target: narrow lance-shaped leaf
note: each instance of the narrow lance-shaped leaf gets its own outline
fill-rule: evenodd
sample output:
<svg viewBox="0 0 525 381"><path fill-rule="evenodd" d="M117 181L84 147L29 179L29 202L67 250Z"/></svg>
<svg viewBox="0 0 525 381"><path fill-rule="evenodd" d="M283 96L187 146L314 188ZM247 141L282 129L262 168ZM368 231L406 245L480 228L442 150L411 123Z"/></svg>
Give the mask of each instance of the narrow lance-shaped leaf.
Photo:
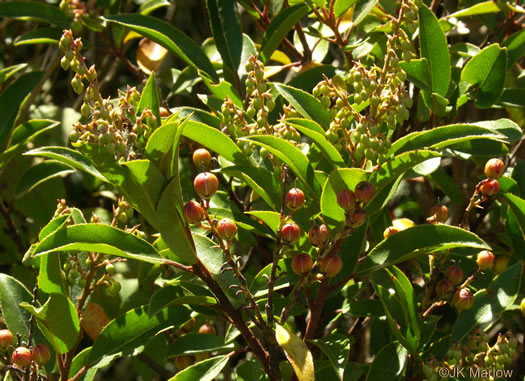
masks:
<svg viewBox="0 0 525 381"><path fill-rule="evenodd" d="M155 74L156 73L152 72L141 94L140 100L138 106L137 115L141 115L145 108L148 108L153 114L156 118L156 121L152 127L152 128L160 124L160 102L158 90L156 84L156 79Z"/></svg>
<svg viewBox="0 0 525 381"><path fill-rule="evenodd" d="M67 16L56 6L40 2L26 1L8 1L10 2L0 3L0 17L10 17L15 18L28 19L45 22L57 25L63 28L68 28L71 22L71 18Z"/></svg>
<svg viewBox="0 0 525 381"><path fill-rule="evenodd" d="M313 358L305 343L294 334L287 331L283 326L276 324L276 337L277 341L284 351L297 376L298 380L305 381L315 381L315 376Z"/></svg>
<svg viewBox="0 0 525 381"><path fill-rule="evenodd" d="M32 301L32 295L21 282L7 274L0 274L0 307L3 319L8 329L21 335L22 340L28 341L27 340L29 333L29 321L30 313L20 307L20 303L24 302L29 303Z"/></svg>
<svg viewBox="0 0 525 381"><path fill-rule="evenodd" d="M218 376L229 360L231 356L218 356L199 362L183 370L178 373L173 377L168 380L170 381L192 381L196 380L205 381L212 381Z"/></svg>

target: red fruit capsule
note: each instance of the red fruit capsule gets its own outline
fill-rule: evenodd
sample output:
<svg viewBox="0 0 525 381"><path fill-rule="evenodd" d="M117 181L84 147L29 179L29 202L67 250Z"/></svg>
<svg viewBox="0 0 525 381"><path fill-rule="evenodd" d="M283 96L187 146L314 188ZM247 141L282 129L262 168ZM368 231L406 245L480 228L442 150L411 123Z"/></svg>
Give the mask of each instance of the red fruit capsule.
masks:
<svg viewBox="0 0 525 381"><path fill-rule="evenodd" d="M235 222L230 219L226 218L222 218L217 225L217 231L220 238L228 241L232 240L235 236L237 232L237 227L235 223Z"/></svg>
<svg viewBox="0 0 525 381"><path fill-rule="evenodd" d="M213 174L209 172L202 172L195 177L194 182L194 188L197 194L203 199L210 199L216 192L218 188L219 183L217 177Z"/></svg>
<svg viewBox="0 0 525 381"><path fill-rule="evenodd" d="M298 188L293 188L288 191L288 192L286 196L286 204L290 210L295 211L301 208L304 204L305 200L305 196L302 190Z"/></svg>
<svg viewBox="0 0 525 381"><path fill-rule="evenodd" d="M503 162L499 159L494 158L487 161L487 162L485 166L485 174L488 178L492 179L496 179L500 178L503 174L505 170L505 166Z"/></svg>
<svg viewBox="0 0 525 381"><path fill-rule="evenodd" d="M197 168L200 169L208 168L211 162L211 155L209 151L203 148L202 148L195 150L192 157L194 163Z"/></svg>
<svg viewBox="0 0 525 381"><path fill-rule="evenodd" d="M492 268L494 264L495 258L494 254L490 251L486 250L482 250L484 251L479 252L477 256L476 262L477 262L479 268L483 270L488 269L492 269Z"/></svg>
<svg viewBox="0 0 525 381"><path fill-rule="evenodd" d="M288 223L283 226L283 227L281 231L281 236L284 241L288 243L293 244L297 242L299 240L300 236L300 229L298 225L294 223Z"/></svg>
<svg viewBox="0 0 525 381"><path fill-rule="evenodd" d="M330 255L321 259L320 264L320 270L328 277L335 277L341 270L343 266L343 261L339 256L335 255Z"/></svg>
<svg viewBox="0 0 525 381"><path fill-rule="evenodd" d="M487 196L492 196L498 193L500 189L500 185L498 181L494 179L490 179L486 181L480 186L480 189L481 193Z"/></svg>
<svg viewBox="0 0 525 381"><path fill-rule="evenodd" d="M17 347L13 352L11 357L12 359L13 364L20 368L23 368L31 364L32 358L31 352L28 348L24 347Z"/></svg>
<svg viewBox="0 0 525 381"><path fill-rule="evenodd" d="M311 257L307 254L304 253L295 255L292 261L292 268L295 273L299 275L305 274L311 271L311 270L313 266L313 261Z"/></svg>
<svg viewBox="0 0 525 381"><path fill-rule="evenodd" d="M474 302L474 297L470 289L466 288L462 288L462 289L457 290L452 300L452 303L458 311L462 311L471 308Z"/></svg>
<svg viewBox="0 0 525 381"><path fill-rule="evenodd" d="M186 221L190 224L197 224L202 221L202 220L204 216L204 210L200 204L195 201L190 201L183 206L183 215Z"/></svg>
<svg viewBox="0 0 525 381"><path fill-rule="evenodd" d="M48 346L44 344L40 344L33 347L32 352L32 359L39 365L44 365L50 360L51 354L50 350Z"/></svg>
<svg viewBox="0 0 525 381"><path fill-rule="evenodd" d="M312 226L308 233L308 238L310 242L313 246L320 247L324 246L328 242L330 238L330 231L324 223L320 225L316 225Z"/></svg>
<svg viewBox="0 0 525 381"><path fill-rule="evenodd" d="M355 189L355 194L356 198L360 201L367 202L371 200L374 196L375 194L375 190L372 184L366 181L363 181L358 184L357 185Z"/></svg>
<svg viewBox="0 0 525 381"><path fill-rule="evenodd" d="M198 333L203 334L207 334L214 335L216 334L216 330L214 326L210 324L203 324L203 325L199 327Z"/></svg>
<svg viewBox="0 0 525 381"><path fill-rule="evenodd" d="M362 208L358 207L353 213L350 218L350 225L355 228L360 226L365 222L366 218L366 211Z"/></svg>
<svg viewBox="0 0 525 381"><path fill-rule="evenodd" d="M337 195L337 202L340 207L347 211L352 210L355 208L356 201L355 194L351 190L345 189L340 191Z"/></svg>
<svg viewBox="0 0 525 381"><path fill-rule="evenodd" d="M464 275L463 271L460 266L454 265L453 265L448 267L445 273L446 276L453 285L457 285L463 281L464 277Z"/></svg>
<svg viewBox="0 0 525 381"><path fill-rule="evenodd" d="M441 297L445 295L453 290L453 286L451 282L446 279L442 279L437 282L435 289L437 297Z"/></svg>
<svg viewBox="0 0 525 381"><path fill-rule="evenodd" d="M6 329L2 329L1 331L0 329L0 349L6 349L11 345L14 343L14 336L12 332L10 330Z"/></svg>

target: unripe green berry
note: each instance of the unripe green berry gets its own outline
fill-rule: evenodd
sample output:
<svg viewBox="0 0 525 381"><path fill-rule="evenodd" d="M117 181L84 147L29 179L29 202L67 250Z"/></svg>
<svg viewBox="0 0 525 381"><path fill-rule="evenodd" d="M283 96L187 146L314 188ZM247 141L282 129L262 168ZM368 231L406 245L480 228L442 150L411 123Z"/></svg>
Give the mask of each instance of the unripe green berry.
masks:
<svg viewBox="0 0 525 381"><path fill-rule="evenodd" d="M304 253L295 255L292 261L292 268L295 273L299 275L302 275L307 273L310 272L313 266L313 261L311 257L307 254Z"/></svg>
<svg viewBox="0 0 525 381"><path fill-rule="evenodd" d="M107 274L112 275L115 273L115 267L112 263L108 263L105 267L105 271Z"/></svg>
<svg viewBox="0 0 525 381"><path fill-rule="evenodd" d="M60 64L63 69L64 70L68 70L70 66L70 62L67 58L66 56L65 56L61 58Z"/></svg>
<svg viewBox="0 0 525 381"><path fill-rule="evenodd" d="M498 274L499 274L506 270L510 261L510 256L506 255L498 255L495 259L494 264L493 271Z"/></svg>
<svg viewBox="0 0 525 381"><path fill-rule="evenodd" d="M228 241L232 240L235 236L237 232L237 227L235 223L235 222L230 219L226 218L222 218L217 225L217 232L220 238Z"/></svg>

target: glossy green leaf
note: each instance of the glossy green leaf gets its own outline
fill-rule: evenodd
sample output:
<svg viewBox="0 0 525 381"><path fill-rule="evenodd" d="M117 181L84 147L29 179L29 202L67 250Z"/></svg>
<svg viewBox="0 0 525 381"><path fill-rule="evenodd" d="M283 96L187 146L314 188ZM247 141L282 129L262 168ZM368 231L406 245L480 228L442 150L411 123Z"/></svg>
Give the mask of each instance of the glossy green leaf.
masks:
<svg viewBox="0 0 525 381"><path fill-rule="evenodd" d="M61 265L60 256L56 255L50 255L48 256L43 256L40 261L40 267L38 277L38 283L39 291L48 294L58 293L64 295L66 290L65 283L65 278L63 278Z"/></svg>
<svg viewBox="0 0 525 381"><path fill-rule="evenodd" d="M456 227L445 225L418 225L395 234L376 245L358 266L357 271L357 275L362 276L390 265L399 263L414 257L423 255L431 252L453 248L466 247L476 248L481 250L490 248L487 244L476 235L465 230Z"/></svg>
<svg viewBox="0 0 525 381"><path fill-rule="evenodd" d="M180 124L177 122L170 122L164 124L153 132L148 140L145 150L145 157L155 164L165 175L168 175L167 170L170 166L172 157L167 155L174 147L174 143Z"/></svg>
<svg viewBox="0 0 525 381"><path fill-rule="evenodd" d="M57 6L41 2L31 1L8 1L10 2L0 3L0 17L4 17L17 18L25 20L26 19L53 24L57 25L63 28L69 28L71 20L70 17L66 16Z"/></svg>
<svg viewBox="0 0 525 381"><path fill-rule="evenodd" d="M450 60L446 37L440 26L437 18L433 12L424 4L419 7L420 37L421 58L426 58L429 65L432 91L442 96L446 96L451 77L451 69Z"/></svg>
<svg viewBox="0 0 525 381"><path fill-rule="evenodd" d="M90 251L133 259L150 263L163 264L164 260L153 246L146 241L132 234L108 225L101 224L89 223L90 224L72 225L58 230L45 237L36 247L33 254L35 256L50 254L51 253L71 250L86 251Z"/></svg>
<svg viewBox="0 0 525 381"><path fill-rule="evenodd" d="M391 343L382 348L376 356L371 366L367 375L366 381L376 381L395 380L400 379L402 373L407 364L408 352L403 346L398 343Z"/></svg>
<svg viewBox="0 0 525 381"><path fill-rule="evenodd" d="M330 219L332 224L344 221L345 212L337 203L337 193L342 190L345 189L355 190L357 184L362 181L367 180L369 174L363 170L356 168L341 168L333 171L326 182L323 187L320 204L321 212L326 218Z"/></svg>
<svg viewBox="0 0 525 381"><path fill-rule="evenodd" d="M2 117L0 120L0 147L4 147L7 140L13 128L21 106L25 99L33 89L40 81L43 75L43 72L33 72L25 73L20 76L5 89L4 89L0 95L0 112L2 113ZM4 3L0 3L0 7L7 4Z"/></svg>
<svg viewBox="0 0 525 381"><path fill-rule="evenodd" d="M140 6L137 12L143 15L147 15L160 8L164 7L168 7L170 4L170 2L166 0L145 0Z"/></svg>
<svg viewBox="0 0 525 381"><path fill-rule="evenodd" d="M20 334L23 341L27 341L29 333L29 323L30 313L20 306L20 303L30 303L32 300L32 295L21 282L7 274L0 273L0 307L3 319L8 328L11 332Z"/></svg>
<svg viewBox="0 0 525 381"><path fill-rule="evenodd" d="M362 22L365 18L372 10L378 2L378 0L357 0L357 1L353 10L352 17L352 21L355 26Z"/></svg>
<svg viewBox="0 0 525 381"><path fill-rule="evenodd" d="M475 124L482 127L486 128L492 131L503 135L507 137L508 141L513 144L517 142L521 139L522 133L522 129L514 121L504 118L499 119L491 120L476 122Z"/></svg>
<svg viewBox="0 0 525 381"><path fill-rule="evenodd" d="M275 211L247 211L246 214L253 216L262 221L263 221L275 234L278 229L280 225L280 213Z"/></svg>
<svg viewBox="0 0 525 381"><path fill-rule="evenodd" d="M429 177L432 182L448 196L453 203L457 205L462 206L464 202L463 195L458 183L448 174L444 168L439 168L438 170L432 173Z"/></svg>
<svg viewBox="0 0 525 381"><path fill-rule="evenodd" d="M146 306L136 308L109 322L102 331L93 346L89 354L88 363L95 364L107 356L129 356L138 354L143 350L146 343L157 333L164 329L172 326L177 328L186 322L190 317L190 310L184 306L178 305L163 310L151 318L147 316Z"/></svg>
<svg viewBox="0 0 525 381"><path fill-rule="evenodd" d="M70 217L70 214L65 214L54 218L45 226L42 228L39 234L38 239L41 240L61 227L66 223Z"/></svg>
<svg viewBox="0 0 525 381"><path fill-rule="evenodd" d="M25 69L28 65L25 63L21 63L23 64L20 64L9 66L0 70L0 85L7 81L11 76L15 74L19 71Z"/></svg>
<svg viewBox="0 0 525 381"><path fill-rule="evenodd" d="M288 360L293 367L298 380L305 381L315 381L315 376L313 358L311 353L305 343L294 334L279 324L276 324L275 331L276 339L278 343L284 351Z"/></svg>
<svg viewBox="0 0 525 381"><path fill-rule="evenodd" d="M160 109L159 111L160 104L159 93L157 88L156 81L155 72L152 72L143 90L142 91L140 99L137 110L137 115L141 115L146 108L150 110L156 118L156 122L152 123L154 125L149 127L153 128L160 123Z"/></svg>
<svg viewBox="0 0 525 381"><path fill-rule="evenodd" d="M239 16L235 0L207 0L208 15L215 43L225 65L230 68L235 73L240 65L243 43L243 39Z"/></svg>
<svg viewBox="0 0 525 381"><path fill-rule="evenodd" d="M232 342L227 344L226 345L224 337L210 334L188 333L178 338L171 344L168 353L169 358L173 356L189 355L189 356L201 353L218 352L225 352L235 350L236 344Z"/></svg>
<svg viewBox="0 0 525 381"><path fill-rule="evenodd" d="M399 63L400 67L406 72L408 80L415 84L418 87L423 90L430 91L432 90L431 85L432 81L430 75L430 70L427 58L421 58L419 59L411 59L409 62L403 61Z"/></svg>
<svg viewBox="0 0 525 381"><path fill-rule="evenodd" d="M217 129L206 125L202 123L191 120L188 120L183 131L183 136L195 141L218 154L223 156L228 160L238 164L247 163L247 159L242 152L232 140L228 136Z"/></svg>
<svg viewBox="0 0 525 381"><path fill-rule="evenodd" d="M37 308L28 303L23 303L22 306L36 317L37 324L46 338L52 345L55 351L61 354L67 353L74 346L77 341L78 336L80 332L80 325L78 316L74 305L66 296L60 293L53 293L42 307Z"/></svg>
<svg viewBox="0 0 525 381"><path fill-rule="evenodd" d="M281 42L296 23L300 21L302 17L308 13L308 7L304 4L299 4L282 9L277 16L273 18L273 19L266 29L261 46L259 56L262 62L265 63L269 60L273 53L278 47Z"/></svg>
<svg viewBox="0 0 525 381"><path fill-rule="evenodd" d="M514 33L502 42L502 46L507 48L508 56L508 63L507 61L508 68L512 67L518 60L520 58L525 54L525 30L522 29Z"/></svg>
<svg viewBox="0 0 525 381"><path fill-rule="evenodd" d="M31 31L20 36L15 40L14 44L15 46L37 44L49 44L58 45L60 39L63 33L61 29L57 28L50 28L39 28Z"/></svg>
<svg viewBox="0 0 525 381"><path fill-rule="evenodd" d="M50 146L48 147L42 147L26 152L25 155L40 156L56 160L66 164L73 168L81 170L105 182L109 182L99 171L90 160L80 153L71 149L64 147L56 147Z"/></svg>
<svg viewBox="0 0 525 381"><path fill-rule="evenodd" d="M189 37L180 30L173 26L163 21L149 16L133 14L123 14L104 18L108 21L122 25L158 43L182 59L188 64L198 70L201 70L214 80L218 82L218 76L210 61L201 49L201 47Z"/></svg>
<svg viewBox="0 0 525 381"><path fill-rule="evenodd" d="M290 125L312 140L316 144L326 157L334 166L338 166L340 167L345 165L343 160L338 150L327 140L324 132L318 124L310 120L304 119L289 119L285 122Z"/></svg>
<svg viewBox="0 0 525 381"><path fill-rule="evenodd" d="M237 90L230 82L226 81L221 81L217 84L215 84L210 80L206 78L202 78L204 82L208 88L216 98L216 99L222 103L226 98L230 98L235 105L239 108L243 108L243 102L238 94ZM213 109L219 110L219 108L210 103L209 106ZM232 82L236 79L232 79L231 78Z"/></svg>
<svg viewBox="0 0 525 381"><path fill-rule="evenodd" d="M348 362L348 359L350 351L350 339L344 335L336 333L327 336L321 339L314 340L313 343L318 346L325 355L326 355L340 380L343 380L344 375L344 371Z"/></svg>
<svg viewBox="0 0 525 381"><path fill-rule="evenodd" d="M520 229L524 238L525 238L525 200L517 196L510 193L503 193L503 196L508 203L514 214L519 224Z"/></svg>
<svg viewBox="0 0 525 381"><path fill-rule="evenodd" d="M461 80L469 84L471 88L471 92L476 101L476 105L481 108L486 108L492 106L499 98L503 90L504 82L507 66L507 54L506 49L501 49L498 44L492 44L482 50L465 65L461 73Z"/></svg>
<svg viewBox="0 0 525 381"><path fill-rule="evenodd" d="M176 116L178 113L178 118L186 118L189 114L189 119L215 128L220 130L220 119L216 116L206 111L202 110L198 108L190 107L179 107L172 109L172 110ZM167 122L173 122L170 118Z"/></svg>
<svg viewBox="0 0 525 381"><path fill-rule="evenodd" d="M315 176L315 172L308 159L296 146L280 138L273 136L264 136L252 136L242 139L263 147L287 164L290 170L292 170L305 187L315 199L318 199L321 192L321 186Z"/></svg>
<svg viewBox="0 0 525 381"><path fill-rule="evenodd" d="M494 278L492 282L488 288L478 291L474 296L474 303L472 307L465 311L461 312L455 325L452 334L453 340L461 341L474 327L478 327L483 330L499 319L501 313L510 307L518 297L521 283L522 269L522 263L518 262L508 268L503 272Z"/></svg>
<svg viewBox="0 0 525 381"><path fill-rule="evenodd" d="M65 176L74 172L74 171L70 166L58 161L48 160L31 167L22 177L16 191L16 197L19 198L29 192L42 183L50 179L61 176Z"/></svg>
<svg viewBox="0 0 525 381"><path fill-rule="evenodd" d="M217 356L212 358L199 362L179 372L173 377L168 380L171 381L192 381L196 380L205 381L212 381L218 376L229 360L231 356Z"/></svg>
<svg viewBox="0 0 525 381"><path fill-rule="evenodd" d="M493 1L485 1L466 8L462 9L447 16L447 18L459 18L464 17L475 16L483 14L494 13L500 12L506 8L502 5L504 4L499 4Z"/></svg>
<svg viewBox="0 0 525 381"><path fill-rule="evenodd" d="M305 118L313 120L321 125L326 130L329 128L331 121L330 115L328 111L324 109L319 100L318 100L310 94L298 89L279 83L273 83L275 88L283 98L287 101Z"/></svg>
<svg viewBox="0 0 525 381"><path fill-rule="evenodd" d="M199 295L185 295L185 289L179 285L165 285L153 294L148 305L148 316L152 316L159 312L164 308L169 306L181 304L211 306L218 304L215 298L211 296Z"/></svg>
<svg viewBox="0 0 525 381"><path fill-rule="evenodd" d="M504 88L500 98L499 99L498 104L507 107L525 107L525 89L518 89Z"/></svg>

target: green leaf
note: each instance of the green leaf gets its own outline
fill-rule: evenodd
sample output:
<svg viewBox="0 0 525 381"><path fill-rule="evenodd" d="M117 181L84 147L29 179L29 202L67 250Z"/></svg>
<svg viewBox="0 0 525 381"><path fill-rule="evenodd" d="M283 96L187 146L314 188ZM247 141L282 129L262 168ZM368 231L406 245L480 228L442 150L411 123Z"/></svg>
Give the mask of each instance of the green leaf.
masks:
<svg viewBox="0 0 525 381"><path fill-rule="evenodd" d="M298 89L279 83L273 83L275 89L305 118L313 120L320 124L326 131L330 127L331 119L329 112L325 109L317 99L310 94Z"/></svg>
<svg viewBox="0 0 525 381"><path fill-rule="evenodd" d="M27 171L24 174L18 185L16 193L16 197L19 198L32 190L40 184L50 179L60 176L65 176L74 172L69 165L64 164L58 161L49 160L38 164L32 167Z"/></svg>
<svg viewBox="0 0 525 381"><path fill-rule="evenodd" d="M4 83L13 75L19 71L27 67L28 66L26 63L22 63L24 64L21 64L9 66L0 70L0 85Z"/></svg>
<svg viewBox="0 0 525 381"><path fill-rule="evenodd" d="M11 332L20 334L22 340L27 341L29 333L29 322L30 314L20 306L20 303L30 303L32 300L32 295L22 283L16 279L6 274L0 273L0 307L3 319L8 328Z"/></svg>
<svg viewBox="0 0 525 381"><path fill-rule="evenodd" d="M219 118L209 112L197 108L191 107L178 107L173 109L174 115L178 114L178 118L186 118L189 114L189 119L193 121L199 122L206 125L219 129L221 128L221 123ZM167 122L172 122L171 117Z"/></svg>
<svg viewBox="0 0 525 381"><path fill-rule="evenodd" d="M513 212L519 224L520 229L524 238L525 238L525 200L517 196L510 193L503 193L503 197L505 198Z"/></svg>
<svg viewBox="0 0 525 381"><path fill-rule="evenodd" d="M372 10L378 2L378 0L357 0L357 1L353 10L352 17L352 21L355 26L362 22L365 18Z"/></svg>
<svg viewBox="0 0 525 381"><path fill-rule="evenodd" d="M507 61L508 68L512 67L518 60L520 58L525 54L525 30L522 29L514 33L502 42L502 46L507 48L508 56L508 63Z"/></svg>
<svg viewBox="0 0 525 381"><path fill-rule="evenodd" d="M170 2L166 0L147 0L141 4L137 12L143 15L147 15L158 9L162 7L168 7L170 4Z"/></svg>
<svg viewBox="0 0 525 381"><path fill-rule="evenodd" d="M56 255L50 255L48 256L43 256L40 261L40 268L38 278L38 283L39 291L48 294L58 293L59 294L65 294L65 280L62 276L62 269L60 263L60 256Z"/></svg>
<svg viewBox="0 0 525 381"><path fill-rule="evenodd" d="M43 76L44 72L29 72L21 75L5 89L4 89L0 95L0 112L2 113L2 117L0 120L0 147L4 147L13 128L21 106L26 98L36 85L39 83ZM4 3L0 3L0 13L2 8L1 7L7 5Z"/></svg>
<svg viewBox="0 0 525 381"><path fill-rule="evenodd" d="M521 139L522 135L522 131L520 127L513 121L505 118L501 118L501 119L476 122L475 124L479 126L483 127L500 134L506 136L508 140L511 144L516 143Z"/></svg>
<svg viewBox="0 0 525 381"><path fill-rule="evenodd" d="M432 91L444 97L447 93L451 77L451 69L450 60L446 37L440 26L437 18L431 10L423 3L419 8L420 38L421 58L426 58L429 65Z"/></svg>
<svg viewBox="0 0 525 381"><path fill-rule="evenodd" d="M199 362L179 372L173 377L167 381L192 381L196 380L205 381L212 381L218 376L229 360L231 356L218 356Z"/></svg>
<svg viewBox="0 0 525 381"><path fill-rule="evenodd" d="M430 75L430 70L427 58L421 58L419 59L411 59L410 62L403 61L399 63L400 67L406 72L408 80L415 84L419 88L430 92L432 90L431 85L432 81Z"/></svg>
<svg viewBox="0 0 525 381"><path fill-rule="evenodd" d="M338 150L327 140L324 132L320 126L313 121L305 119L287 119L286 123L295 128L314 142L320 149L328 160L336 167L343 167L345 164Z"/></svg>
<svg viewBox="0 0 525 381"><path fill-rule="evenodd" d="M265 64L269 60L275 50L277 49L281 42L296 23L300 21L302 17L308 13L308 7L304 4L299 4L283 9L272 19L265 32L261 46L259 56L260 60Z"/></svg>
<svg viewBox="0 0 525 381"><path fill-rule="evenodd" d="M58 45L60 39L63 33L61 29L49 27L50 28L40 28L36 29L17 37L14 43L15 46L37 44L49 44Z"/></svg>
<svg viewBox="0 0 525 381"><path fill-rule="evenodd" d="M398 343L393 342L382 348L376 356L371 366L367 375L366 381L377 381L394 380L399 379L403 371L407 364L407 359L408 353L406 349Z"/></svg>
<svg viewBox="0 0 525 381"><path fill-rule="evenodd" d="M49 235L65 225L70 217L70 214L64 214L52 219L47 225L42 228L39 234L38 238L40 241Z"/></svg>
<svg viewBox="0 0 525 381"><path fill-rule="evenodd" d="M305 381L315 381L313 357L305 343L294 334L286 330L283 326L276 324L275 332L277 341L284 351L288 360L293 367L298 380Z"/></svg>
<svg viewBox="0 0 525 381"><path fill-rule="evenodd" d="M437 127L430 130L419 132L415 132L407 135L397 140L392 146L387 155L399 154L409 151L421 149L431 149L435 150L442 149L451 145L476 139L486 139L506 143L507 139L505 135L485 127L479 123L474 124L459 124Z"/></svg>
<svg viewBox="0 0 525 381"><path fill-rule="evenodd" d="M474 327L478 327L483 330L491 325L499 319L501 313L510 307L516 299L519 293L521 283L522 269L522 263L519 262L507 268L504 272L495 277L488 288L478 291L474 296L474 303L472 307L460 314L452 332L452 338L456 341L461 341Z"/></svg>
<svg viewBox="0 0 525 381"><path fill-rule="evenodd" d="M217 304L216 299L211 296L201 295L185 295L185 291L190 292L179 285L176 286L172 285L165 285L153 294L148 305L148 316L152 316L159 312L164 308L168 306L181 304L196 305L212 306Z"/></svg>
<svg viewBox="0 0 525 381"><path fill-rule="evenodd" d="M168 357L185 355L189 355L189 356L201 353L216 352L225 352L234 350L237 345L233 342L226 344L224 337L209 334L187 333L175 340L170 346L168 354Z"/></svg>
<svg viewBox="0 0 525 381"><path fill-rule="evenodd" d="M182 59L188 64L196 69L204 72L215 81L219 79L213 65L197 43L180 30L173 26L161 20L149 16L133 14L122 14L105 18L107 21L120 24L158 43Z"/></svg>
<svg viewBox="0 0 525 381"><path fill-rule="evenodd" d="M158 90L156 84L155 72L152 72L143 90L142 91L137 111L137 115L141 115L145 108L148 108L153 114L156 118L156 121L153 126L149 126L152 128L158 126L160 122L160 102Z"/></svg>
<svg viewBox="0 0 525 381"><path fill-rule="evenodd" d="M518 108L525 107L525 89L520 89L504 88L500 98L497 104L505 107L516 107Z"/></svg>
<svg viewBox="0 0 525 381"><path fill-rule="evenodd" d="M337 205L337 196L338 192L344 189L354 190L357 184L362 181L367 180L368 173L363 170L356 168L340 168L342 169L337 169L332 172L323 187L320 204L321 212L326 218L330 219L332 224L338 223L344 220L345 211Z"/></svg>
<svg viewBox="0 0 525 381"><path fill-rule="evenodd" d="M493 13L497 13L503 11L505 8L503 4L499 4L492 1L486 1L474 5L470 7L462 9L447 16L447 18L457 18L473 16L484 14Z"/></svg>
<svg viewBox="0 0 525 381"><path fill-rule="evenodd" d="M206 125L202 123L191 120L188 120L183 131L183 136L195 141L200 144L224 157L228 160L238 164L246 164L247 160L243 153L231 139L231 138L217 129Z"/></svg>
<svg viewBox="0 0 525 381"><path fill-rule="evenodd" d="M69 148L49 146L50 147L41 147L24 153L24 155L41 156L56 160L68 165L73 168L81 170L95 177L104 182L109 182L98 170L90 160L82 154Z"/></svg>
<svg viewBox="0 0 525 381"><path fill-rule="evenodd" d="M321 186L315 176L315 172L308 159L296 146L278 137L272 136L251 136L247 138L239 139L251 142L255 144L263 147L287 164L289 168L293 171L298 178L304 185L315 199L318 199L321 192Z"/></svg>
<svg viewBox="0 0 525 381"><path fill-rule="evenodd" d="M340 380L343 380L345 368L347 364L350 351L350 339L344 335L335 333L327 336L321 339L313 340L313 343L319 347L329 360Z"/></svg>
<svg viewBox="0 0 525 381"><path fill-rule="evenodd" d="M196 263L196 257L195 248L191 236L191 234L182 217L182 206L178 200L177 195L177 188L179 185L179 180L177 177L172 179L168 185L163 191L157 206L156 215L160 228L159 230L164 241L171 251L176 257L170 259L190 264Z"/></svg>
<svg viewBox="0 0 525 381"><path fill-rule="evenodd" d="M275 234L280 225L280 214L279 212L271 211L247 211L246 214L253 216L259 219L265 223Z"/></svg>
<svg viewBox="0 0 525 381"><path fill-rule="evenodd" d="M168 155L174 147L174 141L180 126L179 122L170 122L165 124L164 124L155 130L151 135L146 145L145 152L145 157L155 164L166 176L170 175L167 168L171 168L171 162L166 162L172 160L172 157Z"/></svg>
<svg viewBox="0 0 525 381"><path fill-rule="evenodd" d="M0 3L0 17L6 17L17 18L25 20L27 19L42 22L44 22L57 25L63 28L70 28L71 18L67 16L56 6L40 2L24 1L10 1L5 3Z"/></svg>
<svg viewBox="0 0 525 381"><path fill-rule="evenodd" d="M467 62L461 73L461 81L468 83L472 93L476 101L476 105L481 108L487 108L496 103L502 93L507 66L507 53L505 48L502 49L498 44L492 44L482 50L475 56Z"/></svg>
<svg viewBox="0 0 525 381"><path fill-rule="evenodd" d="M45 255L51 253L71 250L99 252L100 253L128 258L155 264L163 264L164 260L153 246L146 241L132 234L108 225L89 223L90 224L72 225L58 230L45 237L35 248L33 254L35 256Z"/></svg>
<svg viewBox="0 0 525 381"><path fill-rule="evenodd" d="M239 16L236 2L233 0L207 0L208 15L215 43L225 65L230 68L233 72L237 72L239 66L241 61L241 56L243 44L243 39Z"/></svg>
<svg viewBox="0 0 525 381"><path fill-rule="evenodd" d="M393 264L396 264L414 257L430 253L436 251L459 247L470 247L482 250L484 249L491 250L489 246L475 234L456 227L445 225L432 225L419 225L406 229L382 241L372 249L363 261L359 264L356 274L361 276Z"/></svg>
<svg viewBox="0 0 525 381"><path fill-rule="evenodd" d="M129 311L123 315L109 322L102 331L95 342L89 354L88 362L90 365L95 364L107 356L130 356L138 354L143 350L145 345L155 334L168 327L178 327L188 321L190 317L190 310L182 305L177 305L163 310L151 318L147 314L147 306L143 306Z"/></svg>
<svg viewBox="0 0 525 381"><path fill-rule="evenodd" d="M61 354L67 353L74 346L77 341L78 336L80 332L80 325L76 310L71 300L61 293L53 293L42 307L37 308L28 303L23 303L21 306L34 315L37 321L39 327L46 338L52 345L55 351Z"/></svg>
<svg viewBox="0 0 525 381"><path fill-rule="evenodd" d="M438 168L438 170L432 173L429 177L432 182L447 195L454 204L461 206L463 206L464 201L462 192L456 181L448 174L444 168Z"/></svg>

